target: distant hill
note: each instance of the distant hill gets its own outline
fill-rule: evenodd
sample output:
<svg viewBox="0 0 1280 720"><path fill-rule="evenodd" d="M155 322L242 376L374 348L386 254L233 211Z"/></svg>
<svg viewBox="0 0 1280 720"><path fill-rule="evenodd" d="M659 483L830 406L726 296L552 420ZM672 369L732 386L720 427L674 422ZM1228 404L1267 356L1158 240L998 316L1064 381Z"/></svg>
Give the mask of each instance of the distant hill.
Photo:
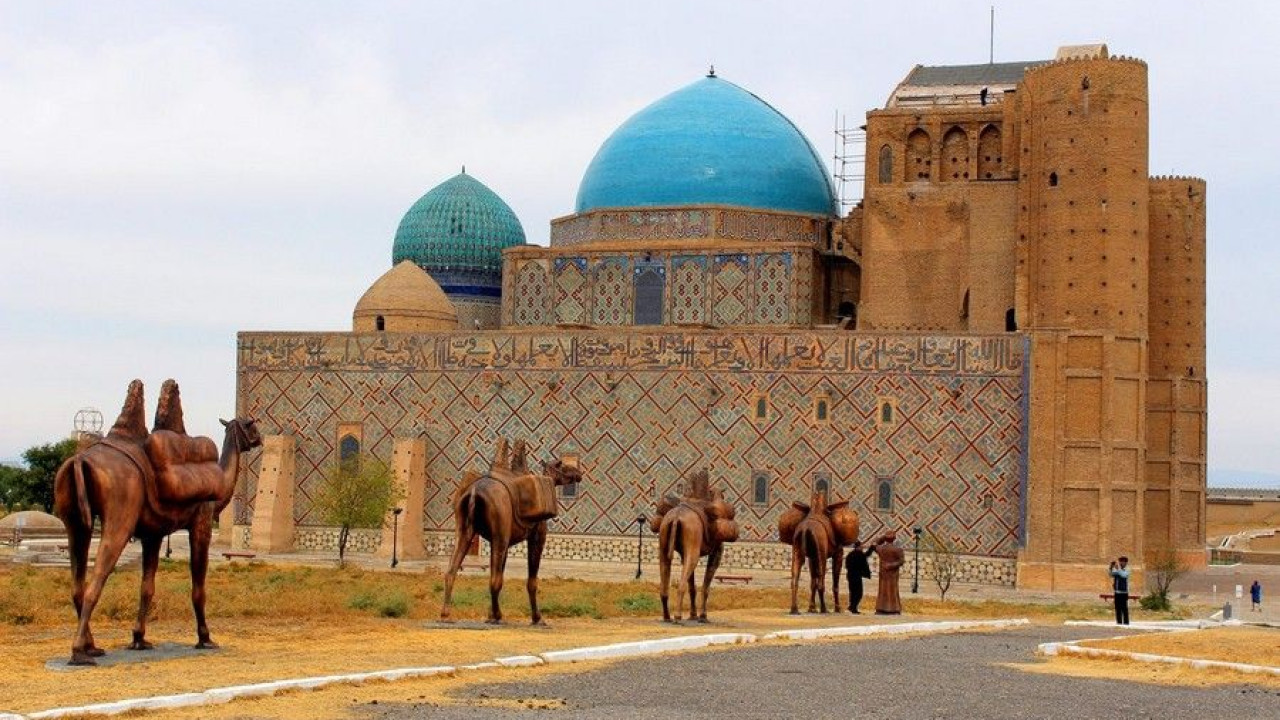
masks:
<svg viewBox="0 0 1280 720"><path fill-rule="evenodd" d="M1258 489L1280 489L1280 474L1264 473L1258 472L1211 468L1208 473L1207 483L1209 487L1245 488Z"/></svg>
<svg viewBox="0 0 1280 720"><path fill-rule="evenodd" d="M25 462L19 458L11 458L7 459L0 459L0 465L18 468L25 468L26 466Z"/></svg>

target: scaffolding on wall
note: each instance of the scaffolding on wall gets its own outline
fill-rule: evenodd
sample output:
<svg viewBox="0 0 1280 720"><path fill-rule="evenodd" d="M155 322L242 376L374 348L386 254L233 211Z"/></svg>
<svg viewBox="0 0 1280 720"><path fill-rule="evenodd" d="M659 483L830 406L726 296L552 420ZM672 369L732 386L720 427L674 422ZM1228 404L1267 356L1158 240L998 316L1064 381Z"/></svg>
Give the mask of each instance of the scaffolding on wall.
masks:
<svg viewBox="0 0 1280 720"><path fill-rule="evenodd" d="M847 214L848 210L861 201L865 176L866 126L848 127L846 116L837 111L835 117L833 168L833 176L841 217Z"/></svg>

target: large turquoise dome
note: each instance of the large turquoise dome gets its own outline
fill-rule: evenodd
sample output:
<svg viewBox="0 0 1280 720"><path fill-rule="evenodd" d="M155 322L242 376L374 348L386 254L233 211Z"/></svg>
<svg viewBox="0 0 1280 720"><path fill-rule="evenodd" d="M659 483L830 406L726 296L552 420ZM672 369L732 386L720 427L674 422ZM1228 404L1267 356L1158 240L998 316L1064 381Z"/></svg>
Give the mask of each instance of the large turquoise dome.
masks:
<svg viewBox="0 0 1280 720"><path fill-rule="evenodd" d="M466 295L482 297L499 297L501 289L502 249L525 243L525 233L513 210L496 193L464 171L430 190L412 205L399 224L393 246L393 265L409 259L429 273L449 296Z"/></svg>
<svg viewBox="0 0 1280 720"><path fill-rule="evenodd" d="M769 104L739 86L711 75L660 99L628 119L604 143L588 167L580 185L575 209L579 213L601 208L704 205L713 204L831 216L836 213L836 200L826 169L815 150L795 125Z"/></svg>

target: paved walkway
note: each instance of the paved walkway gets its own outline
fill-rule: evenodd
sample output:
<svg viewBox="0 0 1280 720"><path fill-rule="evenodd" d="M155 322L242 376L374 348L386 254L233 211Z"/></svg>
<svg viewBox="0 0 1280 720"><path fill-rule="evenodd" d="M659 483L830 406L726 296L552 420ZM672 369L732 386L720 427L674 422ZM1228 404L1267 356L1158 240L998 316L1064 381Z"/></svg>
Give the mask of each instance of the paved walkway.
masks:
<svg viewBox="0 0 1280 720"><path fill-rule="evenodd" d="M457 697L475 703L444 707L382 703L357 707L357 714L378 720L522 718L546 711L484 707L483 702L561 699L567 706L554 717L572 720L737 718L741 720L854 717L905 720L946 718L1184 718L1201 720L1280 717L1280 692L1251 687L1185 688L1030 673L1005 665L1032 662L1038 642L1096 637L1099 629L1032 626L994 632L916 637L901 640L749 647L619 663L588 673L554 676L538 682L515 682L467 687Z"/></svg>

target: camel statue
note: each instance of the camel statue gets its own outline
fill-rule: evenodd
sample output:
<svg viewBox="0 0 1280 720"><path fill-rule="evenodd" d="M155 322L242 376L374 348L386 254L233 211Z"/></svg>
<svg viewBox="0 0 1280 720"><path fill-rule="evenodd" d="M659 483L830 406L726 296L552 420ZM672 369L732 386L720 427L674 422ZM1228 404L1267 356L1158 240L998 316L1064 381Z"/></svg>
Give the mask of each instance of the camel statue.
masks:
<svg viewBox="0 0 1280 720"><path fill-rule="evenodd" d="M537 601L538 574L547 534L547 522L557 514L556 487L581 482L581 470L558 459L544 463L543 475L535 475L527 470L525 441L517 440L509 455L506 439L500 442L494 463L487 475L467 472L454 497L454 514L456 525L456 546L445 577L441 621L450 620L453 584L476 534L485 538L491 545L489 583L491 602L487 623L498 624L502 621L499 597L503 584L508 551L511 545L528 541L528 571L527 588L533 625L544 625Z"/></svg>
<svg viewBox="0 0 1280 720"><path fill-rule="evenodd" d="M848 501L827 504L825 492L814 492L810 504L795 501L792 508L782 514L779 521L779 536L781 541L792 544L791 591L791 615L799 614L798 605L799 577L806 561L809 565L810 581L809 614L819 611L824 614L828 612L825 600L825 567L827 559L831 559L833 582L833 598L835 611L840 611L839 578L843 560L843 547L854 542L858 538L859 524L857 513L847 507Z"/></svg>
<svg viewBox="0 0 1280 720"><path fill-rule="evenodd" d="M707 602L711 583L722 559L724 543L736 541L738 536L733 507L724 501L720 490L710 490L708 471L703 469L689 476L686 495L682 498L666 497L658 504L657 512L651 524L659 538L660 592L664 622L680 622L683 614L684 591L687 586L690 600L690 618L702 623L707 622ZM679 552L682 564L680 580L677 584L677 606L674 620L669 610L669 595L673 555ZM708 557L703 582L701 607L699 610L695 573L700 557Z"/></svg>
<svg viewBox="0 0 1280 720"><path fill-rule="evenodd" d="M253 419L224 420L225 436L217 462L208 459L217 449L208 438L190 438L185 435L177 385L172 379L164 382L153 433L146 432L142 382L136 379L130 384L122 413L108 434L100 441L77 453L62 465L55 476L55 512L66 525L73 580L73 601L79 620L70 665L93 665L104 652L94 641L89 622L106 581L131 537L139 538L143 547L142 592L130 650L147 650L153 646L145 640L145 625L154 592L159 553L164 537L183 528L190 533L191 598L197 625L197 648L214 648L205 619L205 582L213 520L233 496L241 455L262 444ZM95 518L101 519L102 533L91 579L86 583L89 550Z"/></svg>

